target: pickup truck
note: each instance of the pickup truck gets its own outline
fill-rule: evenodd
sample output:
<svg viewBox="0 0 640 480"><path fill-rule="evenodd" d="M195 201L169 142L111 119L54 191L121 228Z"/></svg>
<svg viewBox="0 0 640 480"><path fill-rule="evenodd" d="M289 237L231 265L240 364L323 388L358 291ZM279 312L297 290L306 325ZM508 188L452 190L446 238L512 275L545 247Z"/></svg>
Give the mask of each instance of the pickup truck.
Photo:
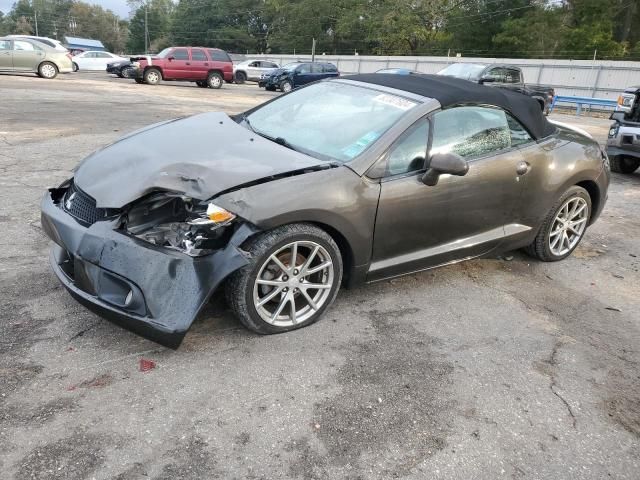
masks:
<svg viewBox="0 0 640 480"><path fill-rule="evenodd" d="M630 97L630 101L625 105L625 110L620 110L613 113L610 118L615 121L610 128L607 141L607 154L609 158L612 171L619 173L630 174L637 170L640 166L640 87L634 87L625 90L625 96Z"/></svg>
<svg viewBox="0 0 640 480"><path fill-rule="evenodd" d="M453 63L437 73L439 75L449 76L463 79L482 84L490 84L495 87L509 89L529 96L537 100L544 114L548 114L555 94L554 89L546 86L529 84L525 84L523 74L520 68L512 65L504 64L457 63Z"/></svg>

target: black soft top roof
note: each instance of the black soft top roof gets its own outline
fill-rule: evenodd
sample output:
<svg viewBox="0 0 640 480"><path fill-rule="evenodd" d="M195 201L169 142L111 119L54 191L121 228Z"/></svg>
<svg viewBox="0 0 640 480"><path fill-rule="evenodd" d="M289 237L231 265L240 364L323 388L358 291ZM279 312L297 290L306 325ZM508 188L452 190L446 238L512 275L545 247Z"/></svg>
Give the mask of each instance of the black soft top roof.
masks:
<svg viewBox="0 0 640 480"><path fill-rule="evenodd" d="M524 125L532 136L536 139L541 139L554 133L556 128L546 120L537 101L523 94L496 87L489 87L453 77L423 74L405 75L375 73L342 77L350 80L364 82L405 91L436 99L444 108L462 104L480 104L497 106L509 112Z"/></svg>

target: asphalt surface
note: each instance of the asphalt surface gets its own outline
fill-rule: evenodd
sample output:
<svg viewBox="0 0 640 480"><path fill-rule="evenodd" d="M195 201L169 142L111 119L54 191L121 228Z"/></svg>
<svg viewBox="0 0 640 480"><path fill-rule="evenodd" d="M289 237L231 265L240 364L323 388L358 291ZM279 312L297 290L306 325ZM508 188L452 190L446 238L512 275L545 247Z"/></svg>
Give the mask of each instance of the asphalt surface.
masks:
<svg viewBox="0 0 640 480"><path fill-rule="evenodd" d="M217 297L198 319L179 350L168 350L104 321L75 302L57 281L47 265L48 242L39 225L39 201L46 188L61 183L83 157L120 136L152 122L208 110L241 111L274 96L251 85L226 85L218 91L182 84L151 87L101 75L75 74L48 81L29 76L0 76L0 477L4 479L390 479L454 479L525 478L556 479L638 479L640 470L640 272L640 172L626 176L614 174L609 200L600 220L588 230L580 247L566 261L544 265L517 251L499 258L472 261L343 292L324 319L310 327L284 335L261 337L242 329ZM565 116L559 119L580 125L604 141L609 121Z"/></svg>

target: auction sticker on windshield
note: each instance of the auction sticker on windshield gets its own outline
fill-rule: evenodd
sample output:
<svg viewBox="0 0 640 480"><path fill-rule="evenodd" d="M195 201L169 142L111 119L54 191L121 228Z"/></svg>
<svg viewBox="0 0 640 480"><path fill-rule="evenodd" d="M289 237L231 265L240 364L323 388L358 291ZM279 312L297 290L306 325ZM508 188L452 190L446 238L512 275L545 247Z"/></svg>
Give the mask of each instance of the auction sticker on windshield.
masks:
<svg viewBox="0 0 640 480"><path fill-rule="evenodd" d="M380 94L373 98L373 102L374 101L395 107L402 110L408 110L414 106L415 106L415 102L408 100L404 98L392 95L384 94Z"/></svg>

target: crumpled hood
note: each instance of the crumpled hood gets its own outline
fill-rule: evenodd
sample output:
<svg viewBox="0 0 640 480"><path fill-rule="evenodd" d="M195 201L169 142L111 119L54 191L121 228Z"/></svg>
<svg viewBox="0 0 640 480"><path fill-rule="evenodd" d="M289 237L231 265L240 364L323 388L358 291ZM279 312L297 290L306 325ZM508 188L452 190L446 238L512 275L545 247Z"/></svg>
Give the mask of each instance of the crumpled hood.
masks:
<svg viewBox="0 0 640 480"><path fill-rule="evenodd" d="M216 112L197 115L158 124L139 131L123 138L86 158L76 169L74 181L77 186L95 199L99 208L121 208L152 191L162 189L179 192L197 199L206 200L221 192L246 183L295 170L310 168L329 163L283 147L262 137L239 125L225 114Z"/></svg>
<svg viewBox="0 0 640 480"><path fill-rule="evenodd" d="M268 76L276 76L276 77L288 72L286 69L282 68L278 68L272 71L268 72L267 71Z"/></svg>

